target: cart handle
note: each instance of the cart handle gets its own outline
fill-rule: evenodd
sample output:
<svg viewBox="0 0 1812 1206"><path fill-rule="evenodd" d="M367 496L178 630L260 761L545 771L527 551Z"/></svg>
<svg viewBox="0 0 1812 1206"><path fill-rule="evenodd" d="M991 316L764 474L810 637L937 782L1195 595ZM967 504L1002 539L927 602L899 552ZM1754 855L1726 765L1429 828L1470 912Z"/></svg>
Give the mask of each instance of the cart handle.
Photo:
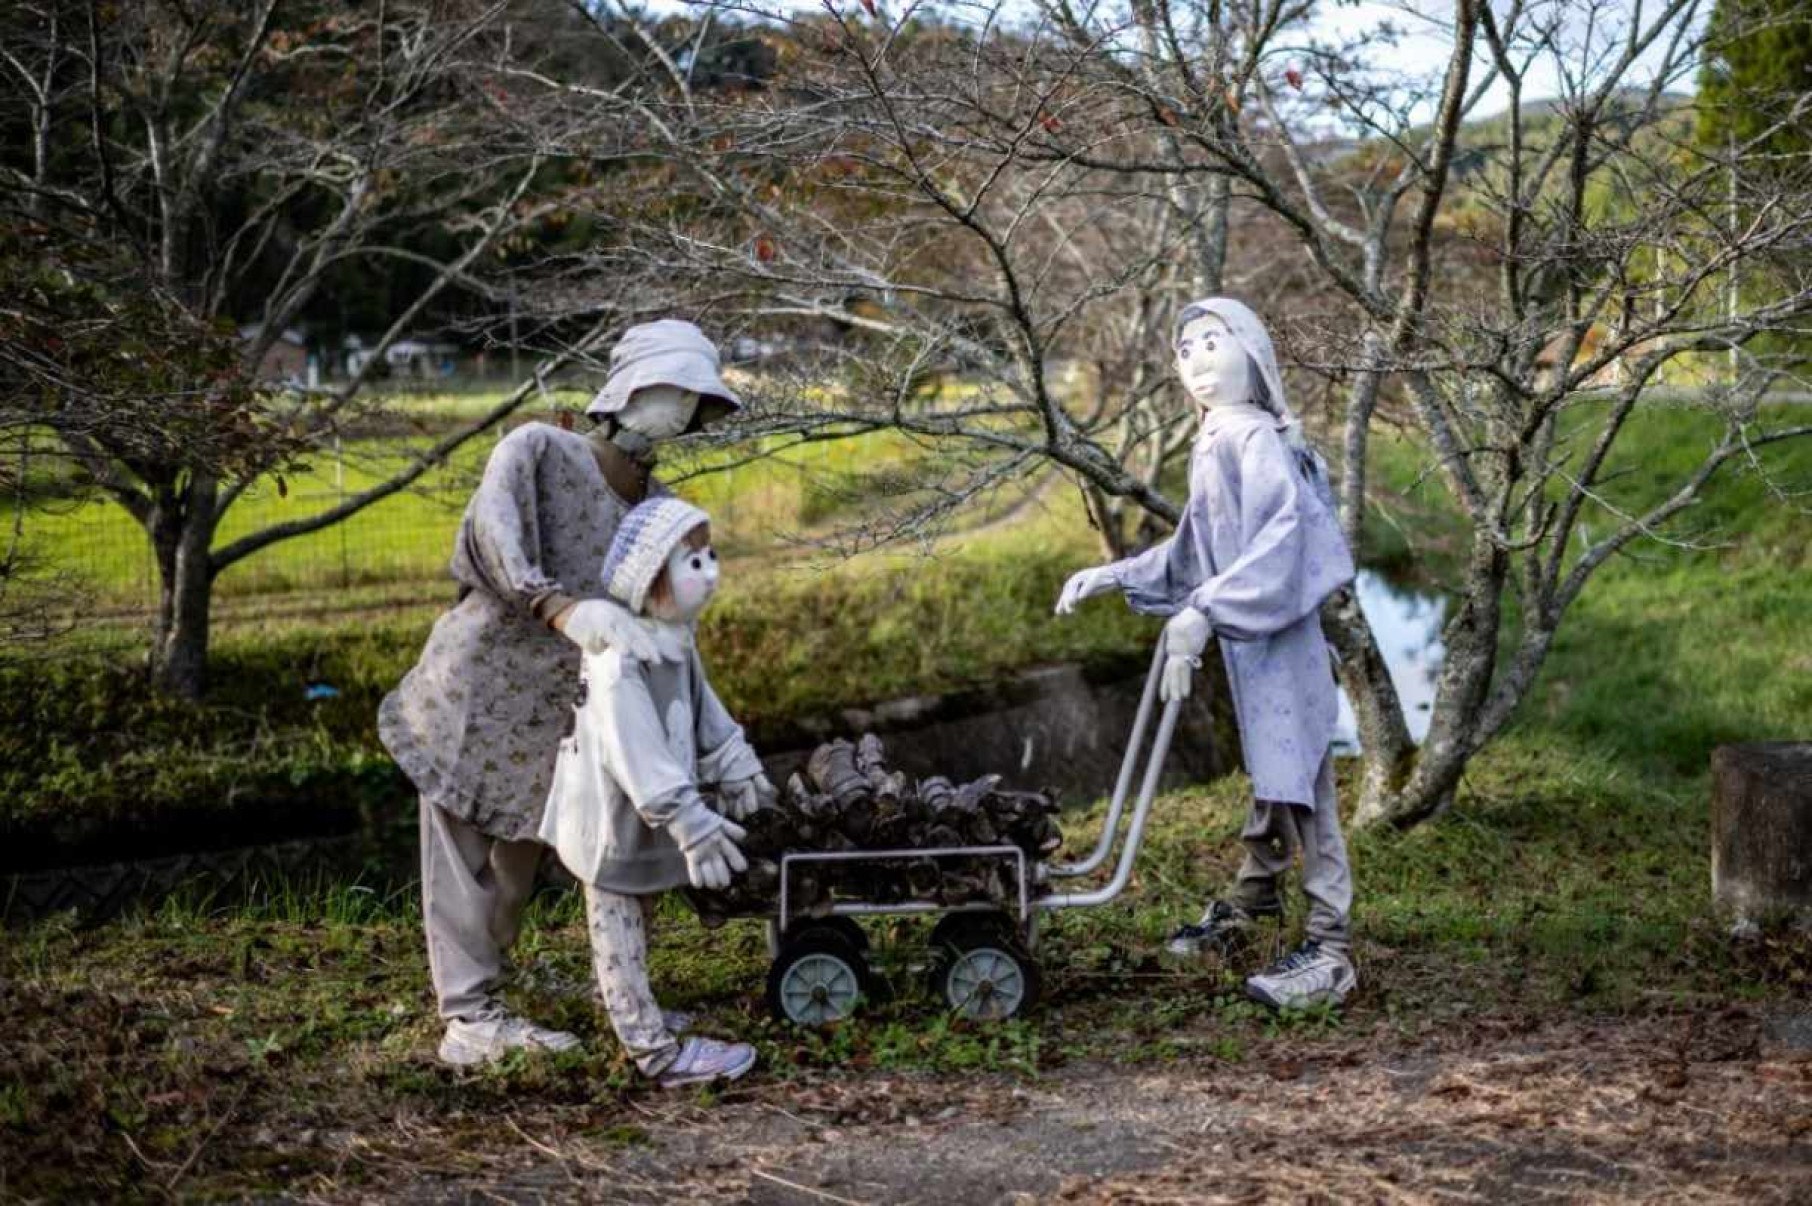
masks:
<svg viewBox="0 0 1812 1206"><path fill-rule="evenodd" d="M1052 909L1095 906L1113 900L1127 885L1142 842L1145 825L1183 702L1177 698L1164 704L1156 736L1115 874L1109 883L1092 891L1044 896L1033 900L1037 907Z"/></svg>
<svg viewBox="0 0 1812 1206"><path fill-rule="evenodd" d="M1092 852L1083 860L1069 864L1050 865L1043 870L1046 879L1078 877L1092 873L1106 862L1116 838L1126 800L1134 778L1138 760L1144 746L1150 719L1158 694L1159 683L1166 658L1164 643L1160 638L1155 647L1151 666L1146 679L1133 727L1099 838ZM1156 756L1161 765L1166 750L1160 748Z"/></svg>

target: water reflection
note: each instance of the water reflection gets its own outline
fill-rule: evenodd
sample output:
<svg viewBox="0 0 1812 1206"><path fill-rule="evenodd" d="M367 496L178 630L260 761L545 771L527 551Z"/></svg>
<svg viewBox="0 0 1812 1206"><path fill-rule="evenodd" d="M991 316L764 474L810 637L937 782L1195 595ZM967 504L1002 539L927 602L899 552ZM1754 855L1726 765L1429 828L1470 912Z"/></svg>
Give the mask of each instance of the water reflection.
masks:
<svg viewBox="0 0 1812 1206"><path fill-rule="evenodd" d="M1444 597L1395 587L1374 571L1360 570L1355 581L1360 604L1369 621L1402 704L1410 737L1420 744L1429 729L1437 676L1445 653L1441 637L1447 603ZM1336 754L1356 755L1359 751L1356 717L1344 689L1340 693L1340 713L1335 741Z"/></svg>

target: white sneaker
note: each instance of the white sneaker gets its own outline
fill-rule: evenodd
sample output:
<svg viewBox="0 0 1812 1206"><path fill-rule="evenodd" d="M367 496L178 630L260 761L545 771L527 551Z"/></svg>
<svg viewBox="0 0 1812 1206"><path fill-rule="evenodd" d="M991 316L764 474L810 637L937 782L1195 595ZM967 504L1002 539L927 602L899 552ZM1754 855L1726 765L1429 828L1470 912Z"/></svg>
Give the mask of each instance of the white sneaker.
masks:
<svg viewBox="0 0 1812 1206"><path fill-rule="evenodd" d="M560 1052L579 1047L579 1039L573 1034L536 1025L521 1017L498 1010L472 1020L454 1019L449 1022L439 1049L439 1057L443 1063L458 1067L469 1067L498 1060L510 1051L521 1049Z"/></svg>
<svg viewBox="0 0 1812 1206"><path fill-rule="evenodd" d="M685 1039L674 1062L658 1075L661 1088L671 1088L707 1083L718 1080L736 1080L752 1069L756 1061L756 1051L752 1046L742 1043L730 1043L703 1037Z"/></svg>
<svg viewBox="0 0 1812 1206"><path fill-rule="evenodd" d="M1325 1003L1339 1006L1357 986L1356 971L1345 953L1310 942L1280 960L1264 972L1247 979L1248 996L1275 1009L1304 1007Z"/></svg>

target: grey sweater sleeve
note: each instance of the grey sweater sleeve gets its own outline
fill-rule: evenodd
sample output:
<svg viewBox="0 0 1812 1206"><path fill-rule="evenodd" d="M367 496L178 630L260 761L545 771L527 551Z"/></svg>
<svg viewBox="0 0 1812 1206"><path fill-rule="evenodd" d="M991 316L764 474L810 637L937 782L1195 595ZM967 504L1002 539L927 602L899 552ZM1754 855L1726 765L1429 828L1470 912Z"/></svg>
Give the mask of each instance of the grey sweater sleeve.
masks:
<svg viewBox="0 0 1812 1206"><path fill-rule="evenodd" d="M483 476L462 518L451 567L453 576L464 586L484 590L521 608L547 623L572 599L562 585L546 573L541 563L543 517L539 513L537 478L546 436L530 426L517 429L498 443L487 462Z"/></svg>

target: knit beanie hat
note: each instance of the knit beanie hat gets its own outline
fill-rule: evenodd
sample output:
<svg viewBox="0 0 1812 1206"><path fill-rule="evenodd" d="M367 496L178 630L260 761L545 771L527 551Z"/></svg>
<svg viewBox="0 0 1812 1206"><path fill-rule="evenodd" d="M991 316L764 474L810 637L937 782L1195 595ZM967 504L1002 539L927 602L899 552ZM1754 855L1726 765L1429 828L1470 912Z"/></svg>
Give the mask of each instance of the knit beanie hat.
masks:
<svg viewBox="0 0 1812 1206"><path fill-rule="evenodd" d="M649 591L675 546L693 529L710 521L706 512L675 497L664 495L643 502L629 511L619 525L601 573L607 593L635 613L641 614Z"/></svg>

